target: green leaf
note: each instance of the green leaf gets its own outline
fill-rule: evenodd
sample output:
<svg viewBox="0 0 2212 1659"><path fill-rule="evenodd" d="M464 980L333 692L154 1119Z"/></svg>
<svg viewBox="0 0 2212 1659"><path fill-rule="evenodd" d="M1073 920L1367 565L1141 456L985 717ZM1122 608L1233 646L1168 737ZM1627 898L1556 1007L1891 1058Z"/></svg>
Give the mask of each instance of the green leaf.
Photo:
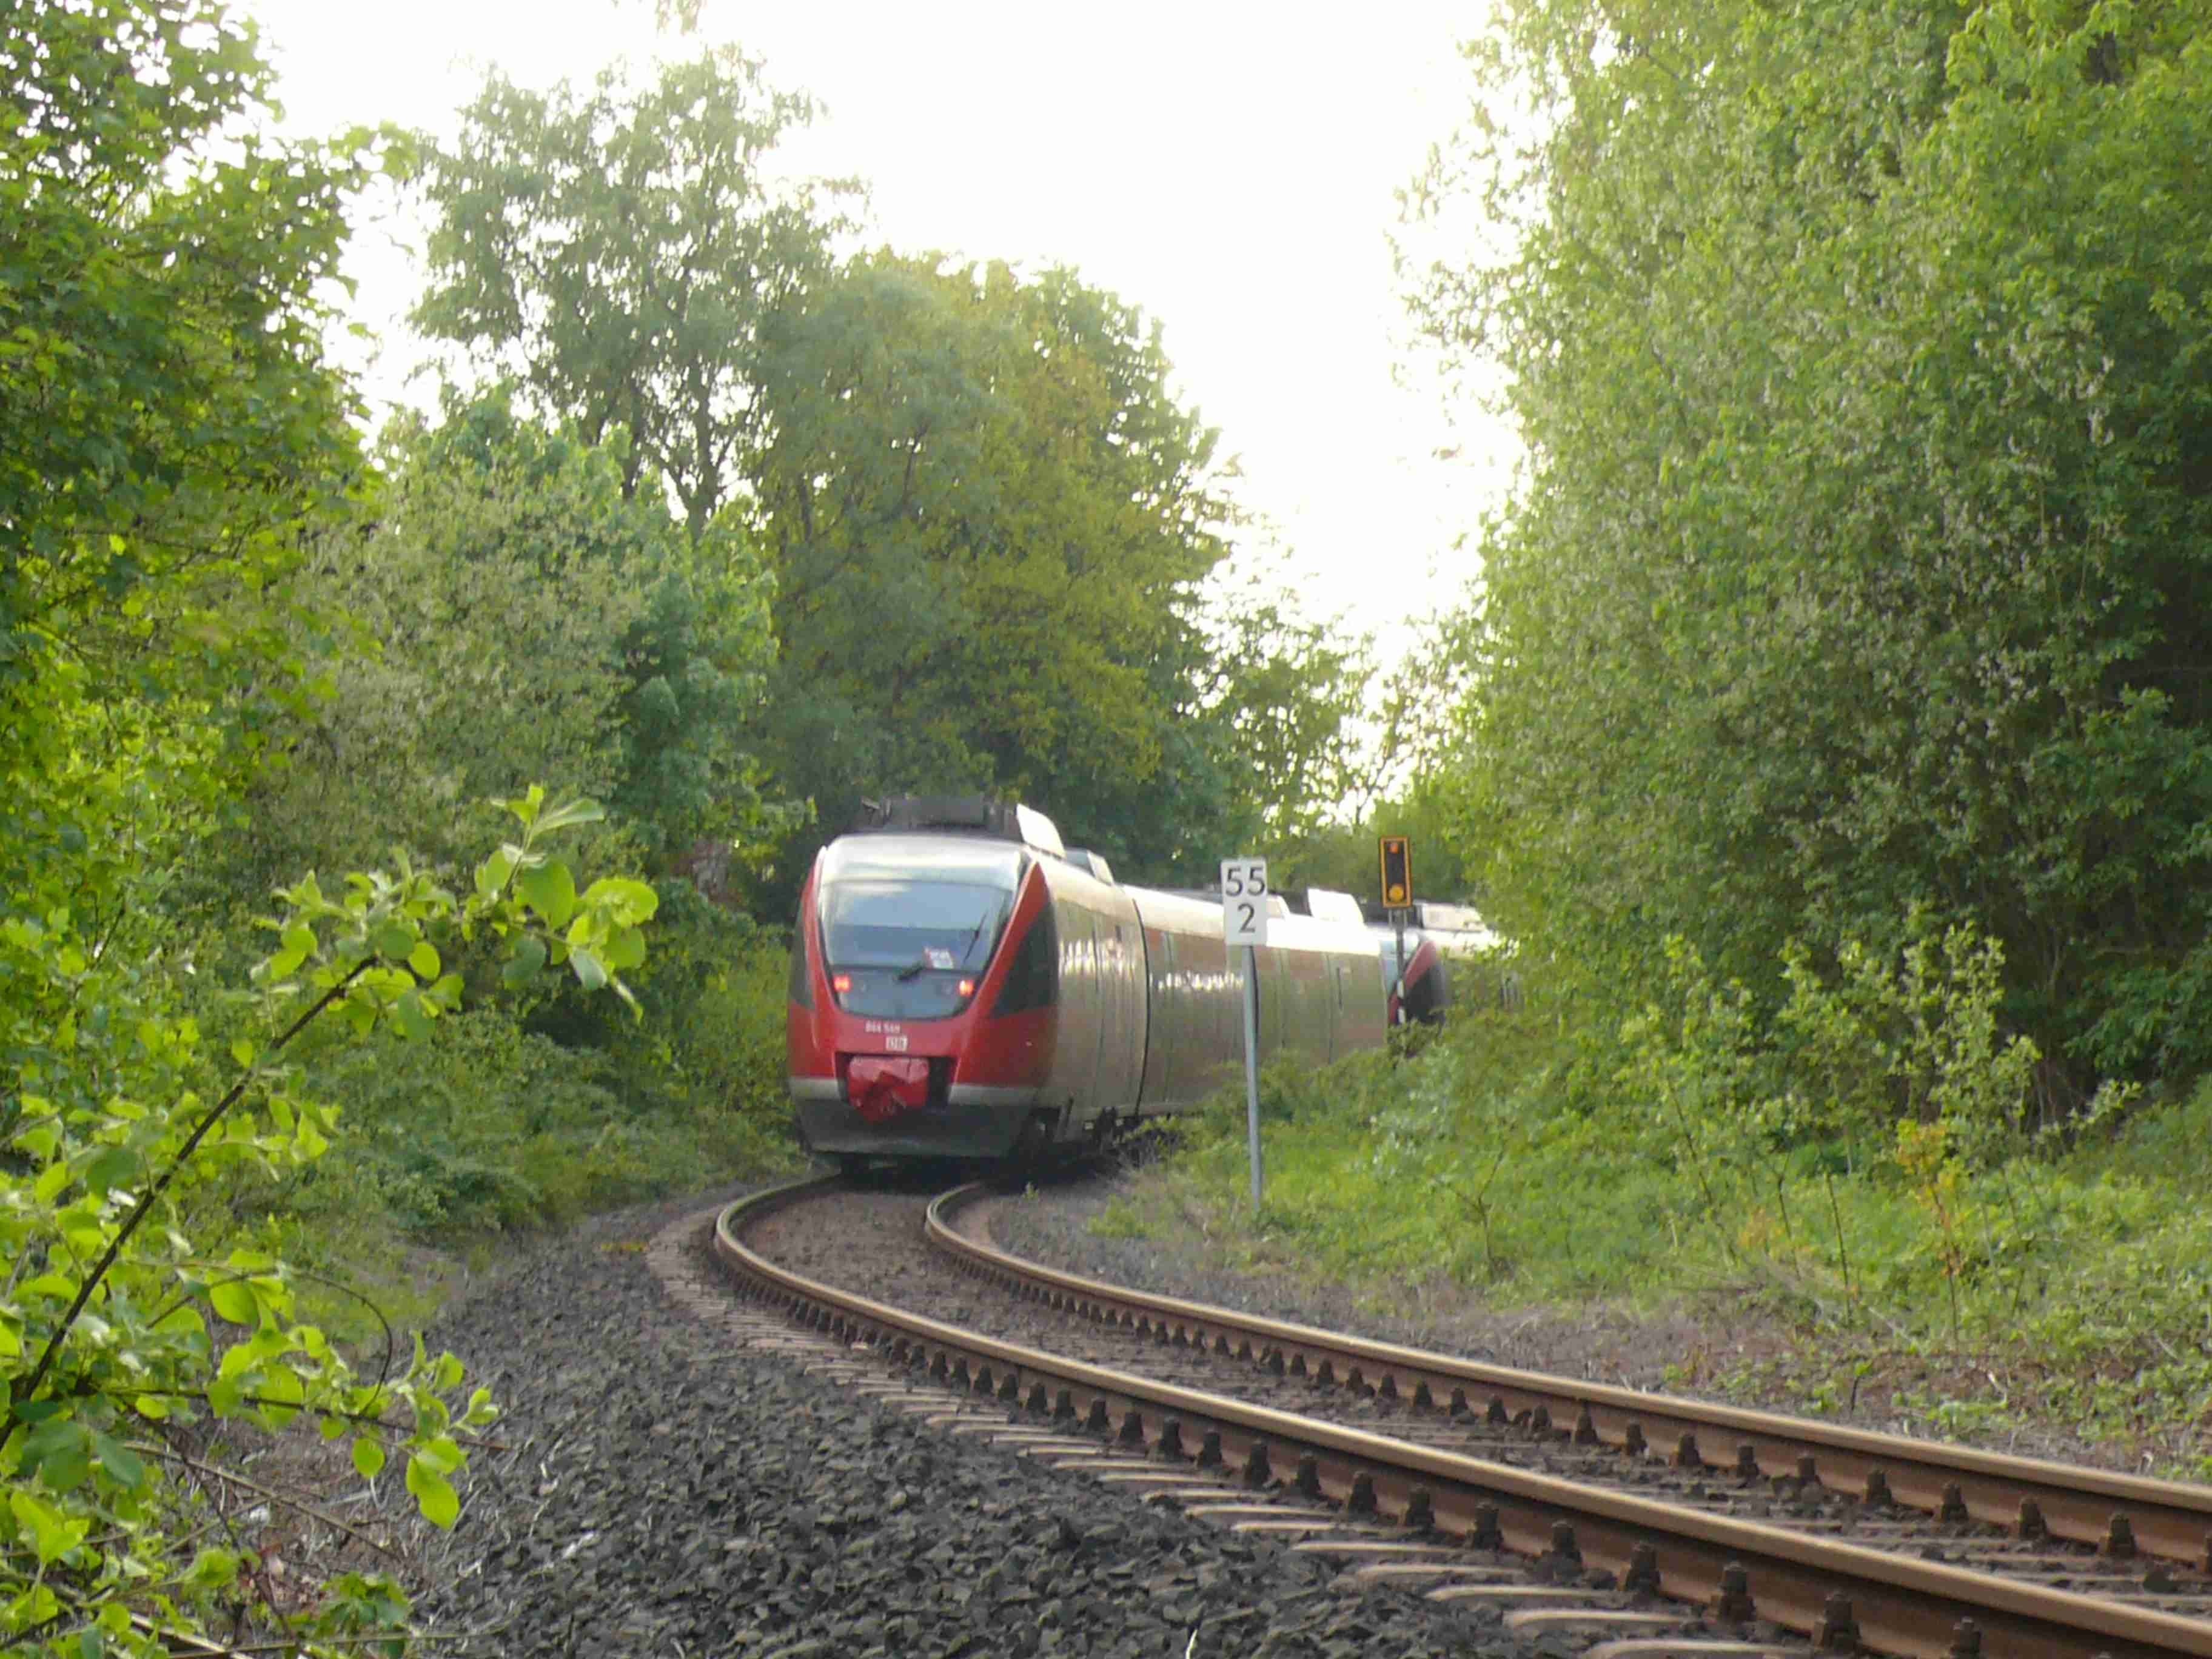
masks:
<svg viewBox="0 0 2212 1659"><path fill-rule="evenodd" d="M410 1041L421 1041L429 1036L433 1022L424 1008L422 998L417 991L410 989L398 996L392 1006L392 1017L401 1034Z"/></svg>
<svg viewBox="0 0 2212 1659"><path fill-rule="evenodd" d="M586 907L605 912L617 925L634 926L651 919L657 912L659 899L655 890L645 882L626 878L604 878L593 882L582 896Z"/></svg>
<svg viewBox="0 0 2212 1659"><path fill-rule="evenodd" d="M368 1435L356 1435L351 1444L351 1457L357 1472L365 1479L374 1480L380 1474L386 1462L386 1451L380 1442Z"/></svg>
<svg viewBox="0 0 2212 1659"><path fill-rule="evenodd" d="M417 936L414 930L400 921L388 921L379 927L373 934L372 942L378 954L387 960L406 960L413 950Z"/></svg>
<svg viewBox="0 0 2212 1659"><path fill-rule="evenodd" d="M549 927L556 929L565 927L575 912L578 903L573 878L566 865L558 860L550 860L524 873L515 884L518 896L540 915Z"/></svg>
<svg viewBox="0 0 2212 1659"><path fill-rule="evenodd" d="M209 1287L209 1298L211 1307L219 1316L234 1324L257 1325L260 1317L259 1306L249 1282L244 1279L234 1279L221 1281Z"/></svg>
<svg viewBox="0 0 2212 1659"><path fill-rule="evenodd" d="M635 969L644 962L647 953L643 933L636 927L623 927L615 933L606 945L606 961L617 972Z"/></svg>
<svg viewBox="0 0 2212 1659"><path fill-rule="evenodd" d="M258 1413L265 1425L279 1430L290 1422L305 1400L304 1385L298 1375L285 1365L278 1364L270 1367L255 1392L259 1395Z"/></svg>
<svg viewBox="0 0 2212 1659"><path fill-rule="evenodd" d="M408 966L424 981L434 981L439 978L441 969L441 962L438 951L427 940L422 940L416 945L407 957Z"/></svg>
<svg viewBox="0 0 2212 1659"><path fill-rule="evenodd" d="M26 1437L21 1449L25 1469L34 1471L47 1487L57 1492L69 1492L82 1484L89 1476L92 1465L91 1439L88 1429L71 1417L51 1419Z"/></svg>
<svg viewBox="0 0 2212 1659"><path fill-rule="evenodd" d="M596 991L603 988L609 983L609 974L596 954L586 949L571 945L570 950L570 964L577 980L586 991Z"/></svg>
<svg viewBox="0 0 2212 1659"><path fill-rule="evenodd" d="M88 1188L95 1194L105 1194L115 1188L127 1184L138 1176L142 1168L141 1160L136 1153L125 1147L108 1147L99 1153L88 1166L85 1178Z"/></svg>
<svg viewBox="0 0 2212 1659"><path fill-rule="evenodd" d="M527 832L538 819L545 794L543 786L532 784L521 797L499 799L494 803L512 813Z"/></svg>
<svg viewBox="0 0 2212 1659"><path fill-rule="evenodd" d="M441 1529L450 1529L458 1520L459 1507L457 1495L446 1477L429 1466L419 1454L410 1456L405 1474L405 1488L416 1498L422 1516Z"/></svg>
<svg viewBox="0 0 2212 1659"><path fill-rule="evenodd" d="M450 1475L465 1463L465 1454L450 1437L441 1435L431 1437L416 1449L413 1455L417 1461L439 1474Z"/></svg>
<svg viewBox="0 0 2212 1659"><path fill-rule="evenodd" d="M316 940L313 929L304 923L296 921L284 928L281 936L282 946L268 961L264 969L270 978L282 980L294 974L316 951Z"/></svg>
<svg viewBox="0 0 2212 1659"><path fill-rule="evenodd" d="M136 1492L143 1489L148 1482L148 1472L144 1462L128 1448L105 1434L94 1431L90 1437L93 1452L104 1473L118 1485L128 1491Z"/></svg>
<svg viewBox="0 0 2212 1659"><path fill-rule="evenodd" d="M603 807L597 802L588 798L580 798L544 812L538 817L534 827L534 833L540 835L576 824L602 821L605 815Z"/></svg>
<svg viewBox="0 0 2212 1659"><path fill-rule="evenodd" d="M508 960L502 969L501 980L510 988L519 988L526 984L542 970L547 960L547 947L544 940L534 935L525 935L517 940Z"/></svg>
<svg viewBox="0 0 2212 1659"><path fill-rule="evenodd" d="M236 1580L240 1558L234 1553L225 1548L203 1548L195 1557L184 1576L185 1583L199 1589L216 1589L226 1587Z"/></svg>
<svg viewBox="0 0 2212 1659"><path fill-rule="evenodd" d="M478 893L486 898L492 898L504 889L516 865L516 848L503 847L478 866L475 877L475 884Z"/></svg>
<svg viewBox="0 0 2212 1659"><path fill-rule="evenodd" d="M31 1533L35 1551L41 1566L50 1565L81 1542L91 1526L89 1517L72 1518L18 1485L11 1489L9 1498L9 1509L20 1524Z"/></svg>

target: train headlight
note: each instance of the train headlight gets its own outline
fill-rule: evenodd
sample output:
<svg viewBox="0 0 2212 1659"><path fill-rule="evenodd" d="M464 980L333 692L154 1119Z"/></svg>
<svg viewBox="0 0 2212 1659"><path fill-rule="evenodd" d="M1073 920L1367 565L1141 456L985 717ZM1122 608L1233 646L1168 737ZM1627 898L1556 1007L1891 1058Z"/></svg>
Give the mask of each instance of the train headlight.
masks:
<svg viewBox="0 0 2212 1659"><path fill-rule="evenodd" d="M963 1000L973 996L976 988L975 982L973 979L963 977L957 981L957 994Z"/></svg>

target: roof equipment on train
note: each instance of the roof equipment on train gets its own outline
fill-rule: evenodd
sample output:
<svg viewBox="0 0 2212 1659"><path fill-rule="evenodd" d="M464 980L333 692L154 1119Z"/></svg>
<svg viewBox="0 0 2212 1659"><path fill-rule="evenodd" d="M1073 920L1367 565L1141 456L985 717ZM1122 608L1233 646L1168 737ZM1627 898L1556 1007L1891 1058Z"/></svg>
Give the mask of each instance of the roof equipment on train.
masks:
<svg viewBox="0 0 2212 1659"><path fill-rule="evenodd" d="M1065 860L1068 854L1055 824L1047 816L1018 804L975 797L938 796L899 796L878 801L863 801L850 829L854 832L942 830L975 834L1020 842Z"/></svg>

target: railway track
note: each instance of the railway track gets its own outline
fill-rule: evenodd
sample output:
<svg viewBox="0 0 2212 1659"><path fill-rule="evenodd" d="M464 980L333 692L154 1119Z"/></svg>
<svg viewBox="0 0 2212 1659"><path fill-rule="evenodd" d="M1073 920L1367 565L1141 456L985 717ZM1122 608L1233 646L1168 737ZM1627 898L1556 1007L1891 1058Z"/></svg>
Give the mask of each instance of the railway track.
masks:
<svg viewBox="0 0 2212 1659"><path fill-rule="evenodd" d="M1611 1659L1697 1646L1771 1652L1782 1645L1955 1658L2212 1654L2212 1492L1480 1364L1098 1284L1009 1257L961 1224L980 1189L965 1188L929 1206L928 1239L970 1273L1061 1318L1104 1364L901 1309L777 1265L744 1242L748 1229L834 1185L816 1182L776 1190L732 1207L718 1223L716 1251L751 1293L848 1347L866 1349L908 1378L927 1377L969 1404L945 1421L1061 1456L1229 1524L1279 1532L1341 1555L1361 1577L1426 1585L1431 1596L1494 1601L1517 1624L1553 1617L1589 1631Z"/></svg>

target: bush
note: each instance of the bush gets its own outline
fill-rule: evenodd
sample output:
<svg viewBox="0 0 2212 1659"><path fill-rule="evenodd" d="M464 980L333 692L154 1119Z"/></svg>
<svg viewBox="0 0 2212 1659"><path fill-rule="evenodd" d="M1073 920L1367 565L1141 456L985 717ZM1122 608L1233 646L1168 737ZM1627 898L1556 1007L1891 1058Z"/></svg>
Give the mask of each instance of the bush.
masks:
<svg viewBox="0 0 2212 1659"><path fill-rule="evenodd" d="M416 1236L495 1232L557 1223L599 1209L702 1186L719 1175L745 1174L775 1158L771 1133L757 1111L749 1115L728 1108L716 1078L702 1088L684 1088L681 1077L632 1074L633 1053L568 1048L495 1009L452 1015L441 1044L413 1045L381 1037L322 1060L310 1070L306 1087L335 1106L345 1133L325 1159L270 1196L271 1205L306 1218L355 1217L368 1201ZM756 1058L741 1039L730 1064L739 1066Z"/></svg>

